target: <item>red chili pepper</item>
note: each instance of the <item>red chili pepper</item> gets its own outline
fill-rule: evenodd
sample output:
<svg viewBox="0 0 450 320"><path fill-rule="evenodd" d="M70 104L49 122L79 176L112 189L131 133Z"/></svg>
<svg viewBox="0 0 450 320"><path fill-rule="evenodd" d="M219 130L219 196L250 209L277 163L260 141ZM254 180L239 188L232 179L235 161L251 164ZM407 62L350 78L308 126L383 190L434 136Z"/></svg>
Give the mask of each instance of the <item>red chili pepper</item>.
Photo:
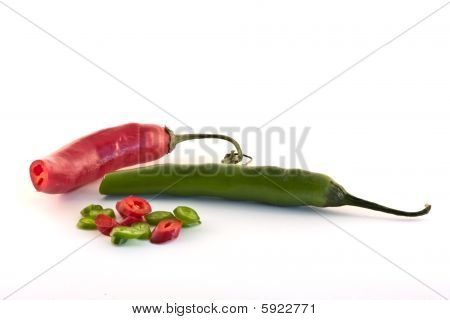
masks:
<svg viewBox="0 0 450 320"><path fill-rule="evenodd" d="M242 160L242 152L238 143L232 138L216 134L195 134L175 135L171 130L157 125L131 123L101 130L74 141L46 157L32 162L29 170L32 182L37 191L48 193L65 193L100 178L105 174L121 168L158 159L172 151L177 144L183 141L195 139L210 138L224 139L234 144L238 151L238 157L230 161L238 162Z"/></svg>
<svg viewBox="0 0 450 320"><path fill-rule="evenodd" d="M160 221L153 231L150 240L153 243L158 244L166 242L177 238L181 229L182 225L181 221L174 219L168 219Z"/></svg>
<svg viewBox="0 0 450 320"><path fill-rule="evenodd" d="M127 216L129 217L125 217L120 223L121 226L130 226L135 223L138 222L143 222L144 220L144 218L143 217Z"/></svg>
<svg viewBox="0 0 450 320"><path fill-rule="evenodd" d="M121 200L116 203L116 208L122 217L134 216L135 217L142 217L151 212L152 209L149 203L145 199L138 197L133 196L129 196Z"/></svg>
<svg viewBox="0 0 450 320"><path fill-rule="evenodd" d="M109 236L113 228L120 225L116 222L116 220L104 214L101 214L96 217L95 222L96 225L98 230L103 234Z"/></svg>

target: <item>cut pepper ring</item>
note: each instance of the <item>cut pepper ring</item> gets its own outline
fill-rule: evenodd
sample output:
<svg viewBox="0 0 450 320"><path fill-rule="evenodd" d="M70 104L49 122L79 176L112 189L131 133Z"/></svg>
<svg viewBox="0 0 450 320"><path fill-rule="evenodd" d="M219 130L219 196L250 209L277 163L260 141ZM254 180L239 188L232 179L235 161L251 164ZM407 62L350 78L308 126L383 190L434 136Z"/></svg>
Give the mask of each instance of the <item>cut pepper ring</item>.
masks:
<svg viewBox="0 0 450 320"><path fill-rule="evenodd" d="M124 217L132 216L137 217L142 217L151 212L152 209L149 203L145 199L138 197L133 196L129 196L116 203L116 208L120 214Z"/></svg>
<svg viewBox="0 0 450 320"><path fill-rule="evenodd" d="M44 162L40 160L36 160L31 164L30 169L30 176L33 184L37 191L41 191L41 190L45 189L48 182L49 171L47 167Z"/></svg>

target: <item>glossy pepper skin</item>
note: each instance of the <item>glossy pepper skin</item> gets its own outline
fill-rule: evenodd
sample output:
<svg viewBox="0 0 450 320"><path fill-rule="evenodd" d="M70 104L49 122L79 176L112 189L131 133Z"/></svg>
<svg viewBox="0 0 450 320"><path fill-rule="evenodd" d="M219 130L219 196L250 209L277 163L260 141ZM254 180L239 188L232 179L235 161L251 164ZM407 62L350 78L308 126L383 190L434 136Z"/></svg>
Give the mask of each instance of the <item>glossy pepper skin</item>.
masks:
<svg viewBox="0 0 450 320"><path fill-rule="evenodd" d="M169 150L170 136L164 127L148 124L129 123L127 124L98 131L74 141L46 157L32 162L30 169L30 174L32 182L37 191L48 193L64 193L100 178L107 173L125 167L158 159L167 154Z"/></svg>
<svg viewBox="0 0 450 320"><path fill-rule="evenodd" d="M225 140L233 144L237 150L236 157L228 161L236 163L241 161L243 157L242 149L238 143L230 137L218 134L174 134L170 129L158 125L131 123L101 130L76 140L44 158L32 162L29 169L31 180L36 190L42 192L53 194L66 193L95 180L100 178L105 174L126 167L159 159L173 150L178 143L195 139L220 139Z"/></svg>
<svg viewBox="0 0 450 320"><path fill-rule="evenodd" d="M160 221L153 231L149 240L155 244L159 244L164 243L168 241L176 239L179 235L182 226L182 222L178 220L174 219L168 219Z"/></svg>
<svg viewBox="0 0 450 320"><path fill-rule="evenodd" d="M109 236L113 228L120 225L116 222L116 220L111 217L104 214L99 214L95 219L95 224L98 230L103 234Z"/></svg>
<svg viewBox="0 0 450 320"><path fill-rule="evenodd" d="M415 212L406 212L386 207L351 195L340 185L327 175L307 171L299 169L285 169L277 167L257 167L229 164L206 164L196 165L174 164L162 164L111 173L104 177L99 190L101 194L109 195L128 194L165 194L177 196L209 196L235 200L254 201L279 206L302 206L333 207L347 205L357 206L401 216L419 216L430 212L431 205L426 205L425 209Z"/></svg>
<svg viewBox="0 0 450 320"><path fill-rule="evenodd" d="M141 218L150 213L152 210L151 206L149 202L142 198L137 197L133 196L129 196L121 200L116 203L116 208L120 215L125 218L131 216Z"/></svg>

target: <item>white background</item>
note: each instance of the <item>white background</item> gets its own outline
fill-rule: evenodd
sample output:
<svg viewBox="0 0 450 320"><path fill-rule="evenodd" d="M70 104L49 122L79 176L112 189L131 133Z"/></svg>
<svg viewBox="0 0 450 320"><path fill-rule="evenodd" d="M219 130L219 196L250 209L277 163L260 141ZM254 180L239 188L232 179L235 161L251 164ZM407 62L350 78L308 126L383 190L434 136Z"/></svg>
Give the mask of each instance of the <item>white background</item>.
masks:
<svg viewBox="0 0 450 320"><path fill-rule="evenodd" d="M80 136L105 127L128 122L156 123L178 129L182 124L101 70L105 70L197 131L206 126L259 127L444 4L440 1L338 1L299 2L295 1L21 1L5 0L6 4L90 60L97 67L0 3L0 64L1 160L2 175L0 296L16 299L287 299L299 300L318 299L440 299L450 296L450 270L449 157L450 5L375 53L268 125L285 129L311 127L302 152L310 170L329 174L354 194L401 209L418 211L427 201L433 205L430 215L415 219L398 218L352 207L330 209L284 208L216 200L163 198L151 201L156 210L170 210L180 204L196 208L204 221L200 227L184 230L176 242L160 246L139 242L119 248L111 245L106 237L99 237L78 250L97 233L75 229L81 207L96 202L112 207L115 201L98 195L97 182L66 195L48 195L35 192L27 176L29 163ZM293 151L287 144L300 138L290 135L286 144L268 140L262 146L237 132L233 137L245 141L244 150L251 155L261 151L287 158ZM258 159L257 164L280 165L278 157ZM230 146L217 143L215 149L221 156ZM196 148L196 143L185 143L184 150ZM36 277L34 281L8 296Z"/></svg>

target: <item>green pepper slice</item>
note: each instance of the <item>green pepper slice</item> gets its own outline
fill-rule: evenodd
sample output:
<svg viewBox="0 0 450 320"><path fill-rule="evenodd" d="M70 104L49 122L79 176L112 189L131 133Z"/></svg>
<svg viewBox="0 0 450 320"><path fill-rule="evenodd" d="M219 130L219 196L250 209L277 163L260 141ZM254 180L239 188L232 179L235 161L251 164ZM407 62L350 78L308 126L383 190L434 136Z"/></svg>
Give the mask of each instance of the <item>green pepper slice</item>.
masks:
<svg viewBox="0 0 450 320"><path fill-rule="evenodd" d="M94 230L97 228L94 219L87 217L83 217L78 221L77 226L79 229L88 230Z"/></svg>
<svg viewBox="0 0 450 320"><path fill-rule="evenodd" d="M102 214L106 215L112 218L114 218L116 217L113 209L107 208L106 209L98 210L91 210L89 214L89 218L90 217L94 219L99 215Z"/></svg>
<svg viewBox="0 0 450 320"><path fill-rule="evenodd" d="M183 206L179 206L173 210L174 214L177 219L184 223L189 224L196 223L200 221L200 218L195 210L189 207Z"/></svg>
<svg viewBox="0 0 450 320"><path fill-rule="evenodd" d="M145 216L145 218L148 223L149 224L155 226L161 221L167 219L175 218L175 217L171 212L165 211L155 211L151 213L150 213Z"/></svg>
<svg viewBox="0 0 450 320"><path fill-rule="evenodd" d="M201 221L198 221L190 223L182 222L182 227L184 228L188 228L196 226L201 224Z"/></svg>
<svg viewBox="0 0 450 320"><path fill-rule="evenodd" d="M143 236L145 235L145 230L132 227L123 226L119 226L114 228L113 228L110 235L113 236L124 239L138 239Z"/></svg>
<svg viewBox="0 0 450 320"><path fill-rule="evenodd" d="M127 242L129 240L122 238L112 235L111 238L111 242L115 245L121 245Z"/></svg>
<svg viewBox="0 0 450 320"><path fill-rule="evenodd" d="M100 205L95 204L91 204L84 208L80 211L81 215L85 217L91 217L92 212L99 211L103 210L103 207Z"/></svg>
<svg viewBox="0 0 450 320"><path fill-rule="evenodd" d="M132 223L131 227L136 229L137 230L142 231L140 230L144 231L143 235L136 239L143 240L149 240L149 237L150 239L152 233L149 224L145 222L138 222L133 224Z"/></svg>

